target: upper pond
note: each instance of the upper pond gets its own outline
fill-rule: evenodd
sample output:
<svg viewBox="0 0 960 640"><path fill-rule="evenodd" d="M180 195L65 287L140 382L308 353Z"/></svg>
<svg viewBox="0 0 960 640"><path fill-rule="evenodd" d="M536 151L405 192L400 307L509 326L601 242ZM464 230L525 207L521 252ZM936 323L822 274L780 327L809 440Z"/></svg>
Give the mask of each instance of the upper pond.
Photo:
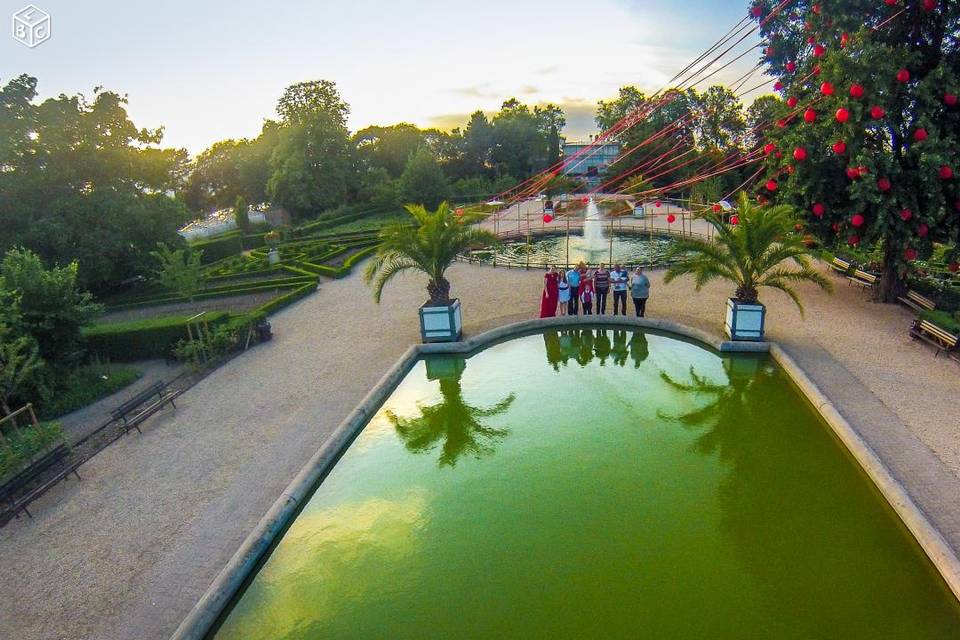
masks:
<svg viewBox="0 0 960 640"><path fill-rule="evenodd" d="M925 555L872 484L771 358L751 356L723 357L700 346L662 335L622 330L577 329L545 332L501 343L467 358L433 358L418 363L337 463L236 602L216 634L218 639L315 638L610 638L737 639L749 638L938 639L958 637L960 606Z"/></svg>

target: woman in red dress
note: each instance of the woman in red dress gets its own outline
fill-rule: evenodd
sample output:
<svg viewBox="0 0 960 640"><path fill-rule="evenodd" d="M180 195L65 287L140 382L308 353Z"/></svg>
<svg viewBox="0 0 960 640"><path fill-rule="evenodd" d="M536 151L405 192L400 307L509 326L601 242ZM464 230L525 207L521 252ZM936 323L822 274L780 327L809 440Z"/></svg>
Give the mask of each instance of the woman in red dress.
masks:
<svg viewBox="0 0 960 640"><path fill-rule="evenodd" d="M540 318L555 317L559 294L558 288L559 274L554 266L544 275L544 285L541 298Z"/></svg>

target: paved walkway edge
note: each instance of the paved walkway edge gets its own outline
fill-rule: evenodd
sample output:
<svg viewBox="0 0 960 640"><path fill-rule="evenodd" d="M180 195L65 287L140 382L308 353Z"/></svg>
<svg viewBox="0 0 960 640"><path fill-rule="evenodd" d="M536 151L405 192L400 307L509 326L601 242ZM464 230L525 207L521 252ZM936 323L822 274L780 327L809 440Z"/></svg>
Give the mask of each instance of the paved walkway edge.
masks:
<svg viewBox="0 0 960 640"><path fill-rule="evenodd" d="M794 360L778 344L771 344L769 352L812 404L870 478L921 546L956 597L960 600L960 562L952 548L917 506L901 483L892 474L873 450Z"/></svg>
<svg viewBox="0 0 960 640"><path fill-rule="evenodd" d="M871 478L916 538L955 594L960 600L960 564L952 550L878 458L796 363L778 346L772 343L719 341L708 333L665 320L599 315L588 319L581 316L526 320L496 328L458 342L411 345L338 427L291 482L264 516L173 634L170 640L204 640L256 565L306 500L421 356L435 354L465 354L507 339L544 329L574 326L617 326L660 331L701 343L719 352L770 352L837 434Z"/></svg>

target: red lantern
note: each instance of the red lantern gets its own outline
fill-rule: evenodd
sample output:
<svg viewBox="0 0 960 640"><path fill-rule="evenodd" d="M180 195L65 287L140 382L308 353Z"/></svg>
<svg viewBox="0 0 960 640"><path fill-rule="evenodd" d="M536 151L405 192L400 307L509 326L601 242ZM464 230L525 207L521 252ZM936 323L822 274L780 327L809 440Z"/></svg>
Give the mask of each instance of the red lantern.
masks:
<svg viewBox="0 0 960 640"><path fill-rule="evenodd" d="M732 215L730 219L730 224L734 226L735 226L739 223L739 219L737 215Z"/></svg>
<svg viewBox="0 0 960 640"><path fill-rule="evenodd" d="M672 224L675 222L676 218L674 214L669 214L666 218L668 224Z"/></svg>
<svg viewBox="0 0 960 640"><path fill-rule="evenodd" d="M943 101L947 106L955 106L959 100L956 95L948 92L944 94Z"/></svg>
<svg viewBox="0 0 960 640"><path fill-rule="evenodd" d="M822 57L825 53L825 49L822 45L818 44L813 47L813 57Z"/></svg>
<svg viewBox="0 0 960 640"><path fill-rule="evenodd" d="M543 222L548 224L552 222L554 218L551 214L544 214L543 217Z"/></svg>
<svg viewBox="0 0 960 640"><path fill-rule="evenodd" d="M908 261L912 261L917 259L918 253L915 248L910 247L904 250L904 258Z"/></svg>
<svg viewBox="0 0 960 640"><path fill-rule="evenodd" d="M928 235L929 231L928 225L921 223L918 227L918 235L920 238L924 238Z"/></svg>
<svg viewBox="0 0 960 640"><path fill-rule="evenodd" d="M951 272L955 273L959 271L960 271L960 263L959 263L955 261L950 263L949 263L947 268Z"/></svg>
<svg viewBox="0 0 960 640"><path fill-rule="evenodd" d="M923 0L922 4L923 8L927 11L932 11L936 8L937 4L936 0Z"/></svg>
<svg viewBox="0 0 960 640"><path fill-rule="evenodd" d="M805 122L809 124L815 122L817 116L816 111L811 108L806 110L803 117Z"/></svg>
<svg viewBox="0 0 960 640"><path fill-rule="evenodd" d="M830 96L834 95L835 89L833 84L829 82L825 82L821 84L820 90L822 94L826 96Z"/></svg>
<svg viewBox="0 0 960 640"><path fill-rule="evenodd" d="M793 156L796 161L802 161L806 160L807 156L807 151L801 147L796 147L793 152Z"/></svg>
<svg viewBox="0 0 960 640"><path fill-rule="evenodd" d="M851 218L851 222L852 226L856 227L860 227L864 224L865 220L864 216L861 214L854 214Z"/></svg>
<svg viewBox="0 0 960 640"><path fill-rule="evenodd" d="M840 123L845 123L849 120L850 114L849 110L841 106L836 112L835 116L836 120Z"/></svg>
<svg viewBox="0 0 960 640"><path fill-rule="evenodd" d="M773 88L776 91L780 91L784 88L782 82L778 81L774 83Z"/></svg>
<svg viewBox="0 0 960 640"><path fill-rule="evenodd" d="M841 140L834 143L832 147L833 152L838 155L845 153L846 149L846 145L844 141Z"/></svg>
<svg viewBox="0 0 960 640"><path fill-rule="evenodd" d="M660 201L656 201L655 203L655 207L660 208L662 203Z"/></svg>
<svg viewBox="0 0 960 640"><path fill-rule="evenodd" d="M826 210L824 205L820 203L815 203L812 208L812 212L816 217L820 218L824 215Z"/></svg>
<svg viewBox="0 0 960 640"><path fill-rule="evenodd" d="M905 208L900 211L900 216L903 221L909 221L913 215L912 210Z"/></svg>
<svg viewBox="0 0 960 640"><path fill-rule="evenodd" d="M773 180L769 180L765 185L768 191L774 192L777 190L778 186L777 182Z"/></svg>
<svg viewBox="0 0 960 640"><path fill-rule="evenodd" d="M926 130L922 127L917 129L914 133L914 140L918 142L922 142L928 138L928 134Z"/></svg>
<svg viewBox="0 0 960 640"><path fill-rule="evenodd" d="M870 114L873 119L882 119L885 115L885 111L881 106L875 105L870 109Z"/></svg>
<svg viewBox="0 0 960 640"><path fill-rule="evenodd" d="M714 203L711 208L713 213L720 213L722 209L721 205Z"/></svg>
<svg viewBox="0 0 960 640"><path fill-rule="evenodd" d="M863 97L864 93L864 89L862 85L858 84L854 84L850 86L849 92L850 96L855 99L859 99Z"/></svg>
<svg viewBox="0 0 960 640"><path fill-rule="evenodd" d="M891 188L891 183L889 179L885 177L880 177L877 182L878 189L883 192L888 192Z"/></svg>
<svg viewBox="0 0 960 640"><path fill-rule="evenodd" d="M953 176L953 171L951 167L945 165L940 168L939 173L939 177L943 180L950 180Z"/></svg>
<svg viewBox="0 0 960 640"><path fill-rule="evenodd" d="M796 63L793 61L788 61L785 66L787 72L792 73L796 70Z"/></svg>
<svg viewBox="0 0 960 640"><path fill-rule="evenodd" d="M798 99L796 97L792 96L786 100L787 107L791 108L795 108L798 103Z"/></svg>
<svg viewBox="0 0 960 640"><path fill-rule="evenodd" d="M848 243L853 246L858 246L860 242L860 238L856 235L852 235L848 240Z"/></svg>
<svg viewBox="0 0 960 640"><path fill-rule="evenodd" d="M764 147L764 152L768 155L773 152L776 148L775 144L771 143L767 143Z"/></svg>
<svg viewBox="0 0 960 640"><path fill-rule="evenodd" d="M897 81L901 83L907 83L910 79L910 74L908 70L903 68L896 73L896 77Z"/></svg>

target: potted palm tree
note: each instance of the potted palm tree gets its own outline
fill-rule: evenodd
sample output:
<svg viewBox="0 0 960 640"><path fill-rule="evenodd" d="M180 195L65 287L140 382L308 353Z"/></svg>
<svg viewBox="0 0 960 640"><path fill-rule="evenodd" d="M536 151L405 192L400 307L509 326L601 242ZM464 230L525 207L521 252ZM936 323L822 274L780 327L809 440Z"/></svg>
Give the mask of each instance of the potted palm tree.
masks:
<svg viewBox="0 0 960 640"><path fill-rule="evenodd" d="M725 279L736 284L736 295L728 299L725 327L727 335L734 340L763 340L766 308L758 299L758 289L765 287L777 289L787 294L803 314L804 308L793 285L806 280L827 291L833 290L830 284L811 264L812 252L798 235L793 233L795 221L794 211L789 205L754 206L745 193L741 193L736 213L726 224L717 213L709 212L701 216L717 231L714 241L683 237L671 247L667 257L676 261L668 270L665 279L667 283L680 276L693 275L697 290L714 279Z"/></svg>
<svg viewBox="0 0 960 640"><path fill-rule="evenodd" d="M411 270L419 271L428 276L427 291L430 298L419 308L421 335L424 342L457 341L462 333L462 321L460 300L450 298L450 284L444 274L459 254L468 249L499 243L495 235L470 224L476 218L466 215L456 215L445 201L435 211L429 211L422 205L406 205L406 209L413 219L413 223L395 222L384 227L379 234L379 244L372 261L365 270L365 281L372 286L375 301L379 304L384 286L397 274Z"/></svg>

